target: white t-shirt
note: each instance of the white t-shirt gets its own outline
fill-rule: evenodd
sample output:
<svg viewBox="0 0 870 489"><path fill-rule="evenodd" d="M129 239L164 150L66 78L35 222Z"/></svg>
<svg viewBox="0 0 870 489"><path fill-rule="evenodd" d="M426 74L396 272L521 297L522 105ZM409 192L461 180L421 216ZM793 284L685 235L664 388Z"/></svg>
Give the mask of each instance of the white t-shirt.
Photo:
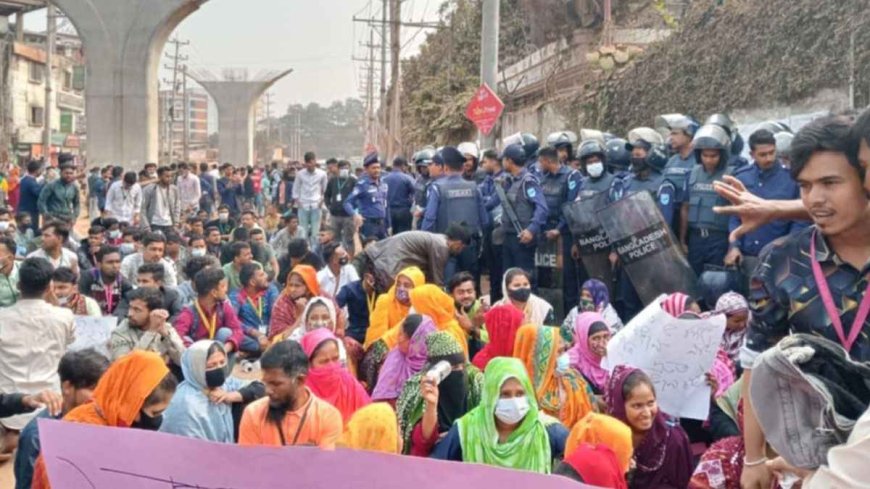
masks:
<svg viewBox="0 0 870 489"><path fill-rule="evenodd" d="M67 267L73 269L78 267L77 254L66 248L61 248L62 253L58 259L56 260L52 258L41 248L27 255L27 258L36 257L43 258L49 261L55 269L61 267Z"/></svg>

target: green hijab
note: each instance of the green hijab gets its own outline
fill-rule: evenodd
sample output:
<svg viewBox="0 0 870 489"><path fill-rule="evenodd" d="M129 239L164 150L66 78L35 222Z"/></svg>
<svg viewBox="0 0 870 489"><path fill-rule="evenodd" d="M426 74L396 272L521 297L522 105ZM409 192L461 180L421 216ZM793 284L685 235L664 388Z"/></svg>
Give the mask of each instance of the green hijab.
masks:
<svg viewBox="0 0 870 489"><path fill-rule="evenodd" d="M490 361L484 372L484 382L483 393L480 405L457 421L464 461L520 470L524 470L546 474L551 472L552 460L549 438L544 422L539 415L538 406L530 380L523 364L516 358L497 357ZM499 443L494 416L502 385L510 378L518 379L527 394L530 410L505 443Z"/></svg>

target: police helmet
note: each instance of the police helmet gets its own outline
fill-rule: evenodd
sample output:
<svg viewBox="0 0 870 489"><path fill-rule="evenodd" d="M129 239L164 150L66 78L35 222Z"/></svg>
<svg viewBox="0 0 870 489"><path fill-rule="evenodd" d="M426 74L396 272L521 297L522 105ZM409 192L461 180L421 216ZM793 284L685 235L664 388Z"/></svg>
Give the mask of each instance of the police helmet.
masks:
<svg viewBox="0 0 870 489"><path fill-rule="evenodd" d="M605 147L606 149L606 163L611 170L620 171L624 171L628 169L630 165L631 155L626 149L626 140L619 138L614 138L607 142Z"/></svg>
<svg viewBox="0 0 870 489"><path fill-rule="evenodd" d="M602 162L606 162L607 158L607 151L602 144L601 144L596 140L587 140L582 143L578 149L576 155L577 159L584 163L587 158L593 155L598 155Z"/></svg>
<svg viewBox="0 0 870 489"><path fill-rule="evenodd" d="M581 143L588 140L597 140L600 144L605 145L607 141L605 134L598 130L594 129L580 129L579 139Z"/></svg>
<svg viewBox="0 0 870 489"><path fill-rule="evenodd" d="M774 137L776 141L776 149L777 155L785 155L787 156L790 151L791 146L794 136L791 132L782 131L781 132L775 133Z"/></svg>
<svg viewBox="0 0 870 489"><path fill-rule="evenodd" d="M647 127L638 127L629 131L627 137L626 150L631 151L634 145L641 141L645 142L649 145L661 145L665 143L664 139L659 132L654 129Z"/></svg>
<svg viewBox="0 0 870 489"><path fill-rule="evenodd" d="M457 145L457 150L464 155L468 155L472 156L476 160L478 160L480 156L480 152L478 147L476 143L472 142L464 142Z"/></svg>
<svg viewBox="0 0 870 489"><path fill-rule="evenodd" d="M699 123L691 117L678 113L666 114L658 116L655 121L655 126L658 131L663 134L667 134L672 130L682 130L691 137L695 136L695 132L699 129Z"/></svg>
<svg viewBox="0 0 870 489"><path fill-rule="evenodd" d="M724 113L717 113L708 117L706 121L705 120L705 125L716 125L724 129L728 133L729 137L733 137L733 136L736 131L736 126L735 122L731 119L729 115Z"/></svg>
<svg viewBox="0 0 870 489"><path fill-rule="evenodd" d="M434 157L436 153L435 149L431 148L424 148L414 154L413 159L415 166L424 166L428 164Z"/></svg>
<svg viewBox="0 0 870 489"><path fill-rule="evenodd" d="M735 132L732 138L731 151L730 151L732 155L741 155L745 147L745 140L739 132Z"/></svg>
<svg viewBox="0 0 870 489"><path fill-rule="evenodd" d="M785 132L792 133L791 129L786 125L780 122L774 121L765 121L755 128L755 131L762 129L766 129L773 134L776 134L780 132Z"/></svg>
<svg viewBox="0 0 870 489"><path fill-rule="evenodd" d="M550 134L547 138L547 144L552 147L557 149L564 146L572 146L577 143L578 137L573 131L558 131Z"/></svg>
<svg viewBox="0 0 870 489"><path fill-rule="evenodd" d="M724 150L730 149L731 141L726 130L719 125L711 124L704 124L696 133L693 139L692 143L695 150L709 149Z"/></svg>
<svg viewBox="0 0 870 489"><path fill-rule="evenodd" d="M662 145L655 145L649 150L644 162L655 171L661 173L667 164L668 160L668 156L665 149Z"/></svg>

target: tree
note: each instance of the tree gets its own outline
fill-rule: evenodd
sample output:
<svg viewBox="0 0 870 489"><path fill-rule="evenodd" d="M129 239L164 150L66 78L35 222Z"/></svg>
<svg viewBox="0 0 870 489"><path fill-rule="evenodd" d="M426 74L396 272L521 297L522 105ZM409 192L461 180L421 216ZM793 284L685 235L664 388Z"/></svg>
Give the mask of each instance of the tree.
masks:
<svg viewBox="0 0 870 489"><path fill-rule="evenodd" d="M335 101L326 108L316 103L290 105L285 115L276 120L274 131L278 131L278 135L273 134L273 139L277 141L279 137L282 145L288 146L296 129L297 113L301 124L301 152L312 151L320 158L341 157L347 158L362 155L364 141L363 126L365 111L363 103L359 99L349 98L343 101Z"/></svg>

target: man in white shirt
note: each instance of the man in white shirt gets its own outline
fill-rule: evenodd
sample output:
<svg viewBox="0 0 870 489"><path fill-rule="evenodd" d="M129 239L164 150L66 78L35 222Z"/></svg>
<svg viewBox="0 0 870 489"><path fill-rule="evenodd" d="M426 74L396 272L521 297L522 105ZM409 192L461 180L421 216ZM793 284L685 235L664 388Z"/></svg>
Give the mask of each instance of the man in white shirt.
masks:
<svg viewBox="0 0 870 489"><path fill-rule="evenodd" d="M57 222L49 222L42 227L42 244L41 248L29 254L28 258L33 257L42 258L48 261L53 268L64 267L70 268L77 275L79 269L77 254L63 246L68 241L70 232L69 227L65 224Z"/></svg>
<svg viewBox="0 0 870 489"><path fill-rule="evenodd" d="M124 278L132 283L137 283L139 267L144 263L162 263L165 272L163 284L168 287L176 287L178 283L175 269L172 263L164 257L166 242L166 238L163 234L151 232L145 235L142 241L142 251L126 256L123 260L121 266L121 273Z"/></svg>
<svg viewBox="0 0 870 489"><path fill-rule="evenodd" d="M120 222L126 222L138 227L139 222L140 210L142 202L142 190L140 186L137 182L137 174L131 171L124 174L123 179L112 183L107 194L105 209L109 216L117 218Z"/></svg>
<svg viewBox="0 0 870 489"><path fill-rule="evenodd" d="M317 167L316 156L312 151L304 154L304 164L305 170L297 173L293 186L292 197L298 209L299 222L305 233L311 247L316 246L321 223L321 207L328 180L327 173Z"/></svg>
<svg viewBox="0 0 870 489"><path fill-rule="evenodd" d="M360 280L358 274L353 265L349 264L349 257L347 252L340 243L333 242L325 245L322 254L327 265L316 274L321 291L332 297L336 296L342 287L352 282Z"/></svg>
<svg viewBox="0 0 870 489"><path fill-rule="evenodd" d="M57 370L61 358L75 338L74 319L72 311L51 305L46 300L50 295L53 268L47 260L40 258L28 258L20 266L19 288L21 296L18 302L10 307L0 310L0 392L18 392L32 395L48 390L60 392L60 383ZM3 434L1 446L7 451L16 447L18 432L38 413L34 412L0 419L0 430Z"/></svg>
<svg viewBox="0 0 870 489"><path fill-rule="evenodd" d="M144 189L142 193L142 213L144 229L152 231L160 231L165 235L181 224L181 202L178 187L172 183L172 173L169 167L163 166L158 169L158 181Z"/></svg>
<svg viewBox="0 0 870 489"><path fill-rule="evenodd" d="M181 198L181 208L183 215L189 215L197 211L199 207L199 203L202 196L200 180L195 174L191 173L190 168L187 163L181 162L178 167L179 171L179 175L177 179L177 185Z"/></svg>

